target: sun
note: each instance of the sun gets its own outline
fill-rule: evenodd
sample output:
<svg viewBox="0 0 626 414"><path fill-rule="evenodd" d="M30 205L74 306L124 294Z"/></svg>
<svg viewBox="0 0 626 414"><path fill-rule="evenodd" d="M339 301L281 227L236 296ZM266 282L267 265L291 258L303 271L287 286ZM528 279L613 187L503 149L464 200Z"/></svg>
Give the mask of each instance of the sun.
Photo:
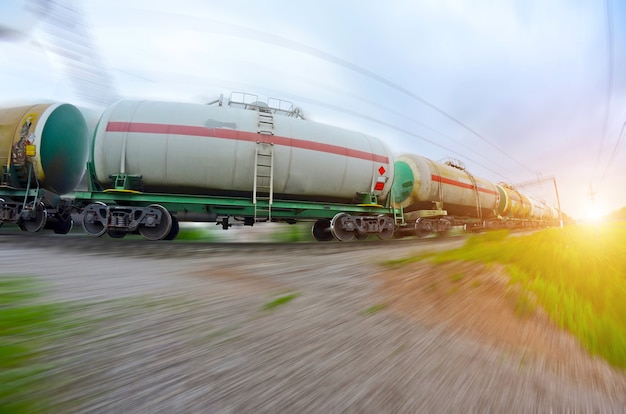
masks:
<svg viewBox="0 0 626 414"><path fill-rule="evenodd" d="M589 223L594 224L600 224L604 222L606 218L607 214L606 213L599 210L593 209L595 210L589 210L586 214L584 220Z"/></svg>

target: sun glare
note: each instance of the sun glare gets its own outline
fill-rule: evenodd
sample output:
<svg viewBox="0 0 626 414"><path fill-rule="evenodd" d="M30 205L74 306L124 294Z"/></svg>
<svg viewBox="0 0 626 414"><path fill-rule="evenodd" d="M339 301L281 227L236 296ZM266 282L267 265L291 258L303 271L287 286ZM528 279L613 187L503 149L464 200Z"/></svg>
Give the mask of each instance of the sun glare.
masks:
<svg viewBox="0 0 626 414"><path fill-rule="evenodd" d="M600 224L604 222L606 218L606 213L596 210L592 210L587 212L585 216L585 221L592 224Z"/></svg>

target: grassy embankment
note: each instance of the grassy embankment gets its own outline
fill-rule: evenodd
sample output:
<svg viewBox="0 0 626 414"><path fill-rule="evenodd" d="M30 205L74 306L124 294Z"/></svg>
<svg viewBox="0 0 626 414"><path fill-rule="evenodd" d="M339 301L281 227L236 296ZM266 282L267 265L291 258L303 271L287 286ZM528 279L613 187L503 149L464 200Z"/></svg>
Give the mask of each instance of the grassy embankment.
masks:
<svg viewBox="0 0 626 414"><path fill-rule="evenodd" d="M42 362L41 354L46 342L59 335L63 328L60 321L61 309L58 305L42 304L39 300L39 286L31 279L19 277L4 277L0 278L0 413L22 413L45 412L47 408L46 382L46 373L51 367Z"/></svg>
<svg viewBox="0 0 626 414"><path fill-rule="evenodd" d="M542 307L556 324L574 334L590 353L600 355L614 366L626 368L626 226L614 224L601 226L572 226L561 229L556 228L521 237L509 237L507 230L471 236L464 247L450 251L428 255L429 259L437 263L456 261L473 261L487 264L502 263L510 275L510 283L519 285L528 295L520 298L532 297L534 303ZM422 256L409 259L409 261L426 259ZM528 306L527 302L519 305Z"/></svg>

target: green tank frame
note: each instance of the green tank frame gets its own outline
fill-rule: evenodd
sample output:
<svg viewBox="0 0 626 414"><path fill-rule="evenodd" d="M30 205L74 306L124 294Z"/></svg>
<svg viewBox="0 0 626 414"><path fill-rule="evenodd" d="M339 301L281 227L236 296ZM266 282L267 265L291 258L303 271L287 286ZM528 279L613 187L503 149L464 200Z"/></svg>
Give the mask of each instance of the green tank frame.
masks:
<svg viewBox="0 0 626 414"><path fill-rule="evenodd" d="M245 225L251 226L259 222L280 222L293 223L301 221L313 221L325 231L324 226L333 224L335 228L333 235L340 240L352 239L352 230L360 235L377 234L382 238L392 237L396 227L404 225L402 208L393 207L389 198L383 206L378 204L374 193L357 193L353 203L328 203L308 201L273 199L270 204L269 199L258 199L255 205L251 197L230 197L141 192L141 176L120 174L111 177L111 188L102 188L94 179L95 175L93 166L90 161L87 165L88 181L88 190L74 192L74 204L80 210L91 212L95 203L105 204L106 208L96 220L101 220L104 227L86 228L87 232L98 236L113 231L113 237L137 230L134 224L128 224L128 220L133 221L132 217L137 217L136 221L145 220L142 215L145 210L159 205L178 221L217 222L227 229L231 226L230 219L241 221ZM389 222L393 222L393 230L382 233L375 223L376 219L385 221L385 227L389 228ZM126 220L120 219L119 226L111 223L114 214L128 214L132 218ZM158 220L162 219L162 211L147 212L154 215ZM156 239L164 239L176 237L170 234ZM140 230L148 224L139 222Z"/></svg>

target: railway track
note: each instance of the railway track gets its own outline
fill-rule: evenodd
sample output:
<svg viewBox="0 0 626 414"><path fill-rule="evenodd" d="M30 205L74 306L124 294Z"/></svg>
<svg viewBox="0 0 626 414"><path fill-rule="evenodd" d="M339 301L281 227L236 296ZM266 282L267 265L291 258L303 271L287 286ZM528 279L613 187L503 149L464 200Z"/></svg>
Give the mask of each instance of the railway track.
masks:
<svg viewBox="0 0 626 414"><path fill-rule="evenodd" d="M1 229L0 234L0 248L39 249L52 249L67 252L89 254L99 254L123 257L133 256L138 257L162 257L166 258L187 257L201 257L218 254L260 254L285 255L289 254L322 256L342 253L371 251L380 253L427 247L440 248L451 243L456 244L465 239L464 236L441 238L418 239L414 238L384 241L375 240L347 242L299 242L295 243L275 242L220 242L198 241L165 241L151 242L139 237L129 237L122 239L115 239L105 236L98 238L79 233L64 235L58 235L51 233L29 233L11 229Z"/></svg>

